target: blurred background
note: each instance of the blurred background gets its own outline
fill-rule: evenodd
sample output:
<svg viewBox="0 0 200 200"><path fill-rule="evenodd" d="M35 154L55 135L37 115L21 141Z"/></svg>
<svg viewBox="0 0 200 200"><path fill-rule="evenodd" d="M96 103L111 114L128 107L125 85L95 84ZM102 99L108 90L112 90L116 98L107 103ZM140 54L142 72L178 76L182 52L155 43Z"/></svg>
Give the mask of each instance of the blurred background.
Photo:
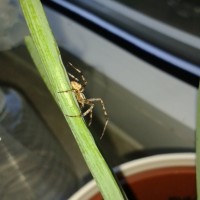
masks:
<svg viewBox="0 0 200 200"><path fill-rule="evenodd" d="M68 71L79 79L81 75L68 66L68 61L82 71L88 82L85 93L87 98L99 97L103 99L109 116L109 122L104 138L100 140L101 133L105 122L105 118L101 105L95 104L93 122L90 128L96 142L109 164L113 167L130 160L149 155L172 152L194 151L197 90L200 72L200 28L199 24L200 14L200 3L196 0L134 0L50 0L42 1L54 35L60 47L61 54L65 65ZM0 152L0 195L2 200L19 199L65 199L91 178L75 141L62 115L37 72L24 44L23 39L28 32L24 19L17 1L7 0L0 0L0 21L2 25L0 29Z"/></svg>

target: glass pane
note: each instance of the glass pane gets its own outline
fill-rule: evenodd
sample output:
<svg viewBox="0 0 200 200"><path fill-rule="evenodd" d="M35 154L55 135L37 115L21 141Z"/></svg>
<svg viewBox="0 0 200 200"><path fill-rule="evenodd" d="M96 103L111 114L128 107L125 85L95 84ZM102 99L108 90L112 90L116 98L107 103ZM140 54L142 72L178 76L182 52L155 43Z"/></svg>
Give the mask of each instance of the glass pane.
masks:
<svg viewBox="0 0 200 200"><path fill-rule="evenodd" d="M193 34L197 36L200 36L200 27L198 23L200 19L200 1L196 0L164 0L166 1L160 0L133 0L135 1L129 0L114 0L128 6L149 16L166 23L170 25L183 30L189 33Z"/></svg>

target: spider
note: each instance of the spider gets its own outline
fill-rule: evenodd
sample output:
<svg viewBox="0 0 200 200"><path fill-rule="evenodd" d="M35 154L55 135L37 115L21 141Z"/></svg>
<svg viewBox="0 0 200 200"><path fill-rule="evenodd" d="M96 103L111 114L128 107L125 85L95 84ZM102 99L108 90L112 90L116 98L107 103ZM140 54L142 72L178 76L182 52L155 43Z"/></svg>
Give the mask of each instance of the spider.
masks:
<svg viewBox="0 0 200 200"><path fill-rule="evenodd" d="M100 98L91 98L87 99L83 93L87 84L87 80L86 79L80 70L75 67L70 63L68 62L70 67L71 67L80 74L81 78L83 83L81 85L80 80L70 73L68 73L69 77L73 80L70 81L72 88L72 89L64 91L60 91L59 93L73 91L77 100L80 105L81 109L83 109L86 105L90 107L83 113L79 115L75 116L68 116L71 117L77 117L82 116L84 117L89 114L90 119L88 125L89 127L92 123L93 109L95 105L95 102L99 102L101 104L104 115L106 120L104 126L100 139L102 139L103 136L105 132L108 122L108 114L107 114L103 100Z"/></svg>

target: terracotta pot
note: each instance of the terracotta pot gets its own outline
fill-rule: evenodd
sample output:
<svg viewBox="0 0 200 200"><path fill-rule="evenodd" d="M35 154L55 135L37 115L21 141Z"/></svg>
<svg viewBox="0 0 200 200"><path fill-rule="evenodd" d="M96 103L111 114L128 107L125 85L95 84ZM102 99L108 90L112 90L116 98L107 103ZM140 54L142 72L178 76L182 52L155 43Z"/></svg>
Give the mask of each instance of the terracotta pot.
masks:
<svg viewBox="0 0 200 200"><path fill-rule="evenodd" d="M170 154L157 155L139 159L123 164L117 168L117 174L119 177L121 184L122 184L127 195L130 200L196 200L196 194L195 171L195 153L174 153ZM99 193L94 181L91 181L70 198L70 200L101 200L103 199Z"/></svg>

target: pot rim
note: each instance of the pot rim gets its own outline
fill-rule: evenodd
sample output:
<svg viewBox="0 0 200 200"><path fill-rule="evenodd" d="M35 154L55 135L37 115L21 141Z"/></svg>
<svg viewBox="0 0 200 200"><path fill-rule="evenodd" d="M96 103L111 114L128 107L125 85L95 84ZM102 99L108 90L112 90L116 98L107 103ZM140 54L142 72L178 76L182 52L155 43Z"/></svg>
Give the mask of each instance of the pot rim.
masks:
<svg viewBox="0 0 200 200"><path fill-rule="evenodd" d="M171 167L194 167L195 165L195 153L170 153L155 155L138 159L130 161L129 161L114 168L114 172L119 172L126 176L132 175L137 173L154 169L166 168ZM81 188L74 194L68 199L70 200L87 200L94 196L98 191L98 189L94 180L90 180L86 185Z"/></svg>

